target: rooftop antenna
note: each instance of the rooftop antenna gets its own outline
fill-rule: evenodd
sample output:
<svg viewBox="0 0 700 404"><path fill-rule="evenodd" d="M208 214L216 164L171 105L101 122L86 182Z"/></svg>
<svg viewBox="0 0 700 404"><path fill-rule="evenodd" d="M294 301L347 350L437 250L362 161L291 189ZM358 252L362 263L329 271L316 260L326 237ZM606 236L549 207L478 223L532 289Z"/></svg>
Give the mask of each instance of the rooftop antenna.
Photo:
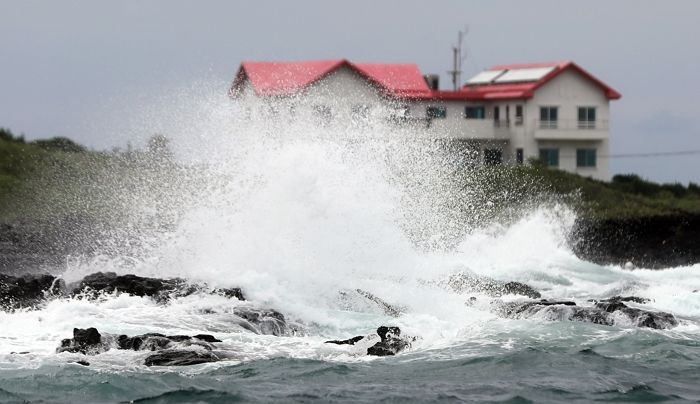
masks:
<svg viewBox="0 0 700 404"><path fill-rule="evenodd" d="M456 91L460 88L461 84L462 63L466 58L466 54L462 56L463 41L464 37L468 32L468 27L466 27L462 30L458 31L458 38L457 45L452 47L453 55L453 69L447 72L452 76L453 89Z"/></svg>

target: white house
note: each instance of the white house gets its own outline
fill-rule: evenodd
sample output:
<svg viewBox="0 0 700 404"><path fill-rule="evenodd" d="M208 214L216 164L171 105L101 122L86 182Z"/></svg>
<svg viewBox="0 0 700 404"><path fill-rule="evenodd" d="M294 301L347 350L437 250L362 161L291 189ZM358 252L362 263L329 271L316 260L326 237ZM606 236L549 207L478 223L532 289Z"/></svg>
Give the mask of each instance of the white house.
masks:
<svg viewBox="0 0 700 404"><path fill-rule="evenodd" d="M604 180L609 179L608 159L609 151L609 100L620 99L621 95L572 62L544 63L495 66L474 76L459 91L439 91L435 76L423 76L415 64L358 64L343 60L304 62L246 62L242 64L233 82L230 93L233 98L247 99L245 114L283 123L300 118L312 120L323 126L371 125L378 122L415 128L417 134L464 143L484 164L521 163L530 158L539 158L550 166Z"/></svg>

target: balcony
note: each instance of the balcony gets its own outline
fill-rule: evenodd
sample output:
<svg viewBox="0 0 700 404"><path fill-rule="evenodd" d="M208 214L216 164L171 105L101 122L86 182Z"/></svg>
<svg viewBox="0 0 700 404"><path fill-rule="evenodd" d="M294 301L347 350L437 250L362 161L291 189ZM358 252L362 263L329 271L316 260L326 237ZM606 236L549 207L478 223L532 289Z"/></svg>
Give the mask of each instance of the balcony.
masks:
<svg viewBox="0 0 700 404"><path fill-rule="evenodd" d="M553 140L557 139L576 140L602 140L608 138L608 132L609 126L607 120L590 121L568 120L535 120L533 127L535 128L534 135L535 139L542 140Z"/></svg>

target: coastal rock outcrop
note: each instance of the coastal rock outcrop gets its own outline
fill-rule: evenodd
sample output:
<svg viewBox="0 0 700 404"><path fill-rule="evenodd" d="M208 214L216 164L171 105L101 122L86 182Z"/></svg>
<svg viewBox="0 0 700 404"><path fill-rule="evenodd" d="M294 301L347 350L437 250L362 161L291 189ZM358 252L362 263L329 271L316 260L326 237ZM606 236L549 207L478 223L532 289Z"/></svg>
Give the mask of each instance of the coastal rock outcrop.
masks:
<svg viewBox="0 0 700 404"><path fill-rule="evenodd" d="M541 294L531 286L523 283L514 281L506 282L498 281L490 278L461 272L450 276L444 284L448 288L458 293L471 292L483 293L492 297L500 297L504 295L520 295L535 299L541 298Z"/></svg>
<svg viewBox="0 0 700 404"><path fill-rule="evenodd" d="M57 353L65 352L80 353L87 355L97 355L113 348L125 350L144 351L158 351L146 357L144 364L148 366L182 366L221 360L221 357L211 352L214 348L213 343L221 341L213 336L206 334L200 334L192 336L184 335L167 336L163 334L149 333L130 337L126 335L103 335L95 327L85 329L73 328L73 338L61 340L61 345L56 349Z"/></svg>
<svg viewBox="0 0 700 404"><path fill-rule="evenodd" d="M380 326L377 330L377 333L382 340L367 349L367 354L373 356L393 356L410 346L410 342L408 340L401 338L401 330L397 327Z"/></svg>
<svg viewBox="0 0 700 404"><path fill-rule="evenodd" d="M402 337L400 328L395 326L379 326L375 334L364 336L357 336L343 340L329 340L324 343L339 345L361 345L368 346L366 349L366 354L372 356L393 356L409 347L416 338ZM380 341L372 344L379 336Z"/></svg>
<svg viewBox="0 0 700 404"><path fill-rule="evenodd" d="M630 324L634 326L656 329L669 329L679 324L676 318L670 313L652 311L627 306L624 302L638 302L646 300L634 297L625 298L615 297L596 302L591 306L580 306L572 301L552 301L546 300L498 304L497 309L504 317L513 318L530 318L536 316L549 320L563 320L580 321L609 326Z"/></svg>
<svg viewBox="0 0 700 404"><path fill-rule="evenodd" d="M78 296L84 298L93 299L104 293L123 293L135 296L149 297L163 304L172 298L183 297L198 293L212 294L243 301L245 298L240 288L211 288L205 284L192 283L179 278L165 279L145 277L131 274L119 275L113 272L98 272L86 276L78 282L68 285L60 278L47 274L29 274L22 276L16 276L0 274L0 310L10 311L22 308L35 308L47 300L67 296Z"/></svg>
<svg viewBox="0 0 700 404"><path fill-rule="evenodd" d="M158 301L164 302L174 297L182 297L197 293L206 292L240 300L245 300L240 288L223 288L207 289L206 285L190 283L184 279L178 278L164 279L138 276L133 274L119 275L113 272L97 272L83 278L72 290L72 294L91 294L95 296L100 293L109 293L118 292L138 296L146 296L151 297Z"/></svg>
<svg viewBox="0 0 700 404"><path fill-rule="evenodd" d="M185 366L219 361L221 359L218 356L211 352L203 351L205 352L186 350L166 350L147 356L144 362L145 366Z"/></svg>
<svg viewBox="0 0 700 404"><path fill-rule="evenodd" d="M0 274L0 309L5 310L14 310L20 308L35 307L43 301L46 297L60 295L65 287L62 280L48 274L40 275L33 275L15 276Z"/></svg>
<svg viewBox="0 0 700 404"><path fill-rule="evenodd" d="M109 346L103 343L102 336L96 328L93 327L86 329L73 328L73 338L67 339L63 339L60 346L57 349L57 353L65 352L80 353L88 355L94 355L109 350Z"/></svg>

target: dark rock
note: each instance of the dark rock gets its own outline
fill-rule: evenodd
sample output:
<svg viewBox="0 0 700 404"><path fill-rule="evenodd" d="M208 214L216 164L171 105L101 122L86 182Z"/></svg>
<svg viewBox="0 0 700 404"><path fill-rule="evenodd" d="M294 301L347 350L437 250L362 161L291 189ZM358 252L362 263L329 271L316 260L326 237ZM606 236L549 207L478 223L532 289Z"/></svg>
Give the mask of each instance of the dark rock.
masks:
<svg viewBox="0 0 700 404"><path fill-rule="evenodd" d="M393 317L398 317L402 313L402 309L398 307L392 305L388 303L371 293L360 289L354 290L361 296L367 299L377 305L386 314Z"/></svg>
<svg viewBox="0 0 700 404"><path fill-rule="evenodd" d="M650 299L634 296L616 296L606 299L600 301L603 302L631 302L641 304L645 304L650 302L651 300Z"/></svg>
<svg viewBox="0 0 700 404"><path fill-rule="evenodd" d="M344 340L333 340L325 341L325 343L341 345L352 345L366 337L362 336L357 336Z"/></svg>
<svg viewBox="0 0 700 404"><path fill-rule="evenodd" d="M503 287L503 294L510 294L521 295L536 299L541 297L541 294L529 285L523 283L511 281L504 284Z"/></svg>
<svg viewBox="0 0 700 404"><path fill-rule="evenodd" d="M62 294L64 287L63 281L51 275L26 275L18 277L2 274L0 274L0 309L7 310L12 310L25 307L35 307L42 302L48 297Z"/></svg>
<svg viewBox="0 0 700 404"><path fill-rule="evenodd" d="M95 294L103 292L112 293L116 291L136 296L141 296L158 297L166 299L168 294L183 286L184 282L180 279L163 280L163 279L143 277L131 274L127 275L118 275L113 272L97 272L83 278L73 292L75 294L90 292Z"/></svg>
<svg viewBox="0 0 700 404"><path fill-rule="evenodd" d="M401 332L398 327L393 327L381 326L377 329L377 333L382 340L367 349L367 354L374 356L393 356L410 346L410 344L407 340L400 338Z"/></svg>
<svg viewBox="0 0 700 404"><path fill-rule="evenodd" d="M150 355L146 358L144 362L146 366L185 366L211 362L214 362L220 360L217 356L210 352L202 352L183 350L166 350Z"/></svg>
<svg viewBox="0 0 700 404"><path fill-rule="evenodd" d="M83 360L79 360L74 362L72 362L83 366L90 366L90 363L87 361Z"/></svg>
<svg viewBox="0 0 700 404"><path fill-rule="evenodd" d="M624 304L622 300L613 298L595 303L593 307L583 307L569 301L551 301L543 300L535 302L527 302L511 303L500 306L499 309L505 317L514 318L525 318L539 314L551 320L568 320L579 321L611 326L616 324L617 316L625 316L634 326L658 329L666 329L678 325L677 321L673 315L669 313L649 311L630 307Z"/></svg>
<svg viewBox="0 0 700 404"><path fill-rule="evenodd" d="M203 341L211 343L218 342L223 342L211 335L205 334L196 334L198 335L194 335L193 338Z"/></svg>
<svg viewBox="0 0 700 404"><path fill-rule="evenodd" d="M700 245L697 241L700 237L700 214L679 214L677 215L663 215L629 218L616 218L600 220L581 218L577 219L569 241L573 251L580 258L600 264L614 264L622 266L631 261L635 267L654 268L663 268L692 265L700 262Z"/></svg>
<svg viewBox="0 0 700 404"><path fill-rule="evenodd" d="M446 283L446 286L458 293L471 292L480 292L492 297L499 297L510 294L521 295L533 298L540 298L541 294L529 285L519 282L512 281L510 282L502 282L486 277L478 276L467 273L458 273L450 276Z"/></svg>
<svg viewBox="0 0 700 404"><path fill-rule="evenodd" d="M208 349L212 347L206 343L222 342L211 335L203 334L199 334L194 336L180 335L167 336L159 333L148 333L131 337L124 335L120 335L116 341L118 349L133 350L146 350L155 351L165 349L172 348L173 343L177 343L189 345L198 345Z"/></svg>
<svg viewBox="0 0 700 404"><path fill-rule="evenodd" d="M165 302L172 298L188 296L197 293L210 293L240 300L244 300L243 294L239 288L208 289L205 284L192 284L181 278L163 279L138 276L133 274L119 275L113 272L99 272L87 276L80 281L71 292L75 295L81 294L95 297L101 293L112 293L116 292L129 294L134 296L151 297L160 302Z"/></svg>
<svg viewBox="0 0 700 404"><path fill-rule="evenodd" d="M260 309L248 307L238 307L234 309L234 314L244 320L239 323L242 327L258 334L281 336L287 334L288 330L287 324L283 314L271 309Z"/></svg>
<svg viewBox="0 0 700 404"><path fill-rule="evenodd" d="M57 353L64 352L68 352L88 354L96 354L106 349L106 348L102 346L102 337L98 330L91 327L92 328L84 329L74 328L73 333L73 339L66 339L62 340L61 345L57 350Z"/></svg>
<svg viewBox="0 0 700 404"><path fill-rule="evenodd" d="M235 298L239 300L244 301L245 299L243 294L240 288L217 288L212 291L213 294L217 294L226 297L231 298Z"/></svg>

